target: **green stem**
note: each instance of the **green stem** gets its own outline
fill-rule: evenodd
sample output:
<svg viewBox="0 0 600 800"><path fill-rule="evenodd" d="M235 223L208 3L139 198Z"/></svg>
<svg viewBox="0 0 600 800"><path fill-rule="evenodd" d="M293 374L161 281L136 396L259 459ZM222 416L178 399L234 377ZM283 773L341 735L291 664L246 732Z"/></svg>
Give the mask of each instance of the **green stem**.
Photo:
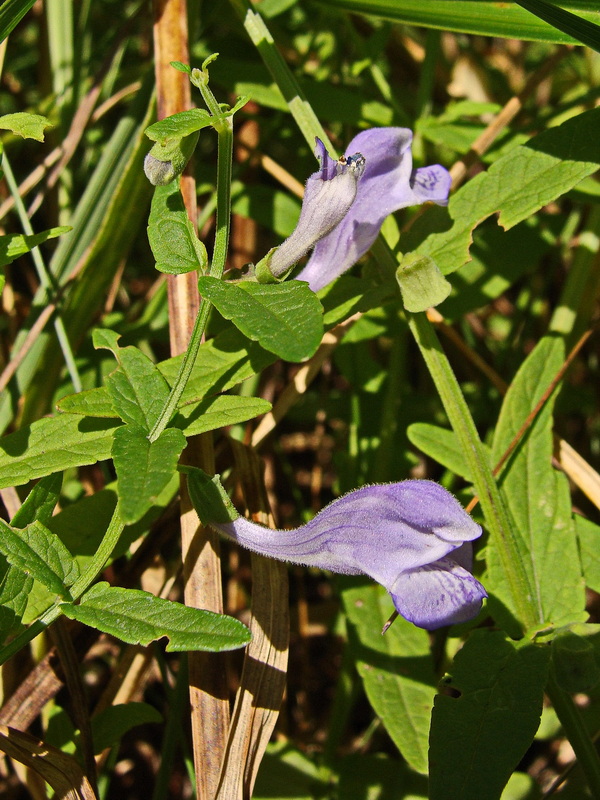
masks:
<svg viewBox="0 0 600 800"><path fill-rule="evenodd" d="M572 697L557 684L551 668L549 679L546 690L567 737L584 772L592 796L600 799L600 758L595 745L591 738L579 709L574 702Z"/></svg>
<svg viewBox="0 0 600 800"><path fill-rule="evenodd" d="M469 467L473 481L489 531L500 558L511 596L513 609L517 612L520 623L527 628L532 628L540 622L532 604L533 592L519 552L518 544L513 533L510 517L500 493L468 407L456 378L434 330L425 313L407 314L409 325L432 377L453 429L456 434Z"/></svg>
<svg viewBox="0 0 600 800"><path fill-rule="evenodd" d="M217 193L216 230L212 260L209 275L221 279L225 267L230 230L231 186L233 147L233 129L231 117L225 117L218 129ZM166 403L148 437L151 442L155 441L167 427L180 401L194 366L208 320L211 304L203 299L195 322L188 346L182 360L181 366Z"/></svg>

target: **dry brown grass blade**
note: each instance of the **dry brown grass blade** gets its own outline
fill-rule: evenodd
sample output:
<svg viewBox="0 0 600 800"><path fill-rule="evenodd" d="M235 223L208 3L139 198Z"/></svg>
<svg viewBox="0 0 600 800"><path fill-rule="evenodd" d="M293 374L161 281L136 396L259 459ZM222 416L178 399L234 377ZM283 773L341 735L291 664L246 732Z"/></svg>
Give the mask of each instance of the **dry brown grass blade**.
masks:
<svg viewBox="0 0 600 800"><path fill-rule="evenodd" d="M250 624L252 640L245 650L243 671L232 716L230 730L217 799L222 800L244 800L251 797L258 769L278 716L285 687L288 655L289 617L287 567L282 563L252 553L252 616ZM251 517L256 521L274 527L263 479L263 464L253 449L232 440L236 470Z"/></svg>
<svg viewBox="0 0 600 800"><path fill-rule="evenodd" d="M57 800L96 800L96 796L76 760L72 757L28 734L7 726L1 725L0 730L0 749L10 757L36 772L54 789Z"/></svg>
<svg viewBox="0 0 600 800"><path fill-rule="evenodd" d="M252 435L252 445L257 448L307 389L317 375L324 362L332 353L343 337L353 324L361 317L362 313L358 312L323 335L321 343L314 356L302 365L292 380L280 395L272 410L264 416Z"/></svg>

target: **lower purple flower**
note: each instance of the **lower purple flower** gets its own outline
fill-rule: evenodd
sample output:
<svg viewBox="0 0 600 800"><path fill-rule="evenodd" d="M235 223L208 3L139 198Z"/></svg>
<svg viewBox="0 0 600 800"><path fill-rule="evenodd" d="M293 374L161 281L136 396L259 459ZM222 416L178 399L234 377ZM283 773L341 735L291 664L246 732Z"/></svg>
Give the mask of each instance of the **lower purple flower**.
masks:
<svg viewBox="0 0 600 800"><path fill-rule="evenodd" d="M390 594L398 613L417 626L431 630L447 625L463 622L477 615L487 594L484 588L471 574L472 556L472 541L481 535L481 529L449 492L434 482L423 480L408 480L392 484L367 486L352 492L333 502L306 524L294 530L271 530L241 517L228 522L210 522L212 526L229 538L255 552L288 562L320 568L344 574L366 574L384 586Z"/></svg>

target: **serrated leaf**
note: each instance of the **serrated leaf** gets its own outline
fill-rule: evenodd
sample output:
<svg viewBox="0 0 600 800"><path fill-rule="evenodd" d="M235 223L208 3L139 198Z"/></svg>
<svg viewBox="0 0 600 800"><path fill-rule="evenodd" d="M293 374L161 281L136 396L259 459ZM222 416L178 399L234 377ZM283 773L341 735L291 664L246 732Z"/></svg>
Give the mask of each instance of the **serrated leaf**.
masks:
<svg viewBox="0 0 600 800"><path fill-rule="evenodd" d="M200 293L211 301L225 318L231 320L240 331L254 341L258 341L262 347L289 361L300 361L313 355L320 343L323 334L322 307L317 297L303 281L290 281L278 284L260 284L249 281L232 284L204 275L198 282Z"/></svg>
<svg viewBox="0 0 600 800"><path fill-rule="evenodd" d="M552 467L553 440L552 425L553 398L546 403L501 472L499 482L514 523L513 534L534 595L531 601L541 622L558 624L585 619L585 596L577 543L571 513L571 499L566 476ZM564 343L559 337L547 337L541 340L522 365L508 390L500 412L493 443L493 462L498 462L527 418L551 383L564 361ZM488 552L488 590L501 596L510 608L503 572L495 548L489 547Z"/></svg>
<svg viewBox="0 0 600 800"><path fill-rule="evenodd" d="M428 633L399 617L382 637L381 630L393 610L388 594L380 586L367 584L357 588L343 589L342 595L346 613L355 631L356 641L351 645L357 667L371 705L401 753L412 768L422 774L427 774L428 735L436 681Z"/></svg>
<svg viewBox="0 0 600 800"><path fill-rule="evenodd" d="M468 261L473 229L489 216L499 211L499 224L507 230L566 192L600 167L600 141L596 134L600 121L600 107L586 112L538 135L525 144L518 146L496 161L487 172L481 173L471 180L451 197L447 211L438 208L425 214L402 240L403 250L417 250L419 255L429 255L444 274L451 273ZM433 220L439 225L438 232L429 232Z"/></svg>
<svg viewBox="0 0 600 800"><path fill-rule="evenodd" d="M17 112L0 116L0 129L10 130L15 134L25 138L30 138L42 142L44 141L44 129L52 125L49 119L43 116L26 112Z"/></svg>
<svg viewBox="0 0 600 800"><path fill-rule="evenodd" d="M160 372L148 357L138 349L132 346L121 348L117 342L119 335L107 329L95 329L93 336L94 347L109 349L117 360L119 367L106 378L105 383L113 407L124 422L138 425L149 432L157 421L169 397L169 386Z"/></svg>
<svg viewBox="0 0 600 800"><path fill-rule="evenodd" d="M67 587L74 583L79 573L75 560L60 540L39 522L35 521L23 529L12 528L0 519L0 551L11 564L40 582L53 592L61 596L65 595Z"/></svg>
<svg viewBox="0 0 600 800"><path fill-rule="evenodd" d="M151 723L160 723L164 719L157 709L147 703L139 702L129 702L125 704L119 704L110 706L93 715L91 722L94 753L98 755L107 748L119 743L123 735L136 726Z"/></svg>
<svg viewBox="0 0 600 800"><path fill-rule="evenodd" d="M574 44L577 40L512 4L492 2L488 0L429 0L425 3L420 0L329 0L330 4L354 13L361 13L391 20L397 23L430 27L445 30L490 36ZM568 8L593 21L595 11L591 5L583 0L569 0Z"/></svg>
<svg viewBox="0 0 600 800"><path fill-rule="evenodd" d="M268 401L258 398L229 395L223 395L205 399L195 403L188 404L179 408L171 423L173 427L182 430L186 436L190 436L247 421L270 411L271 405Z"/></svg>
<svg viewBox="0 0 600 800"><path fill-rule="evenodd" d="M4 560L4 568L0 582L0 644L4 642L8 636L16 631L21 623L34 582L33 578L15 567L8 565Z"/></svg>
<svg viewBox="0 0 600 800"><path fill-rule="evenodd" d="M148 127L145 132L146 136L153 141L158 142L162 145L166 145L171 139L179 139L198 131L212 124L212 118L207 110L195 108L177 113L161 120Z"/></svg>
<svg viewBox="0 0 600 800"><path fill-rule="evenodd" d="M250 631L240 622L232 618L201 609L194 608L154 596L144 591L111 587L102 581L84 595L79 605L62 603L60 607L65 615L104 632L115 636L128 643L145 645L167 636L169 640L166 648L167 652L198 651L220 652L240 648L250 641Z"/></svg>
<svg viewBox="0 0 600 800"><path fill-rule="evenodd" d="M62 473L58 472L41 479L33 488L11 521L11 527L16 528L23 528L35 520L45 525L52 519L53 513L59 498L62 485Z"/></svg>
<svg viewBox="0 0 600 800"><path fill-rule="evenodd" d="M9 435L0 438L0 488L24 484L31 480L74 466L91 464L110 458L113 431L120 425L120 421L89 418L70 414L42 419Z"/></svg>
<svg viewBox="0 0 600 800"><path fill-rule="evenodd" d="M170 274L181 274L196 270L204 270L207 264L207 256L205 247L197 238L193 226L188 217L179 188L178 181L174 181L164 186L157 186L154 191L148 225L148 239L156 261L156 270Z"/></svg>
<svg viewBox="0 0 600 800"><path fill-rule="evenodd" d="M503 787L530 745L540 722L549 658L549 648L511 642L499 631L474 631L456 656L448 677L442 683L454 696L444 693L436 696L432 718L430 741L430 800L498 800Z"/></svg>
<svg viewBox="0 0 600 800"><path fill-rule="evenodd" d="M0 236L0 266L5 266L21 255L30 251L35 247L46 241L57 237L71 230L70 226L61 226L49 229L40 233L28 235L22 234L8 234Z"/></svg>
<svg viewBox="0 0 600 800"><path fill-rule="evenodd" d="M150 442L144 429L131 423L115 430L112 455L118 479L119 513L124 523L131 524L137 521L143 516L172 477L175 472L179 457L186 444L185 436L179 429L167 428L155 441Z"/></svg>

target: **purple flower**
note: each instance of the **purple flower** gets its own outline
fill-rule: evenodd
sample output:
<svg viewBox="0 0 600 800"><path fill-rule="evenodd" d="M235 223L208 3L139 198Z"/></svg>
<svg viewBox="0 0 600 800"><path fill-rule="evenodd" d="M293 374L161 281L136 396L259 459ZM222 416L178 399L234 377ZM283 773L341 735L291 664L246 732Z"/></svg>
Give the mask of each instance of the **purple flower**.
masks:
<svg viewBox="0 0 600 800"><path fill-rule="evenodd" d="M481 535L481 530L451 494L438 484L424 480L408 480L392 484L367 486L354 491L333 502L308 523L294 530L271 530L241 517L209 523L226 536L252 551L284 561L321 568L344 574L366 574L384 586L390 594L398 613L419 627L432 629L469 620L478 614L486 591L471 574L472 541Z"/></svg>
<svg viewBox="0 0 600 800"><path fill-rule="evenodd" d="M337 224L325 234L319 235L311 257L306 265L295 277L308 282L313 291L318 291L350 268L373 244L386 217L396 210L428 201L443 205L447 204L451 181L448 171L439 164L413 170L411 149L412 131L404 128L374 128L359 133L348 145L345 158L351 160L353 152L361 154L365 161L364 171L357 183L355 196ZM329 180L324 173L337 163L324 150L323 145L319 142L322 149L322 180ZM302 208L303 215L307 206L316 203L311 196L306 196ZM321 205L310 212L314 216L326 213L326 209ZM318 172L308 180L316 180Z"/></svg>
<svg viewBox="0 0 600 800"><path fill-rule="evenodd" d="M331 232L346 215L355 199L357 192L357 183L364 170L364 159L360 153L335 161L328 154L322 141L316 138L315 154L320 163L320 169L309 177L306 184L301 213L296 227L291 235L278 247L271 250L264 260L268 269L267 273L278 278L283 275L324 236ZM257 267L260 273L263 261Z"/></svg>

